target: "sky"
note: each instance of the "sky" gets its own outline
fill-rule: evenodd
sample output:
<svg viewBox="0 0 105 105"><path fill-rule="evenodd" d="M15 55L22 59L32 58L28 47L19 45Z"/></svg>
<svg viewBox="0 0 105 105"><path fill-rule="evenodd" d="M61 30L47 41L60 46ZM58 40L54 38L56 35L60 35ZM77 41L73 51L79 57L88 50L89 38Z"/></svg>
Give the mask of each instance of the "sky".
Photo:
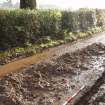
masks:
<svg viewBox="0 0 105 105"><path fill-rule="evenodd" d="M40 4L43 5L41 4L46 4L55 5L61 8L71 8L76 9L85 7L92 8L101 8L101 9L105 8L105 0L37 0L39 5ZM12 0L13 3L15 3L20 0ZM0 0L0 2L7 1L5 0Z"/></svg>

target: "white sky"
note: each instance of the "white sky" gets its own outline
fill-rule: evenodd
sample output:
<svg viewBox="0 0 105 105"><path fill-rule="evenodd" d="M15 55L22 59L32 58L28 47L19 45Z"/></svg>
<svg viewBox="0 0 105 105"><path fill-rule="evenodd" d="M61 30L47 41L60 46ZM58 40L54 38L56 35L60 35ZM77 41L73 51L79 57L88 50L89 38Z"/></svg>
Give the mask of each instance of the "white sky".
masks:
<svg viewBox="0 0 105 105"><path fill-rule="evenodd" d="M37 0L38 2L38 4L46 4L55 5L61 8L70 8L77 9L82 7L95 8L105 8L105 0ZM20 0L12 0L13 3L15 3ZM0 2L7 1L5 0L0 0Z"/></svg>

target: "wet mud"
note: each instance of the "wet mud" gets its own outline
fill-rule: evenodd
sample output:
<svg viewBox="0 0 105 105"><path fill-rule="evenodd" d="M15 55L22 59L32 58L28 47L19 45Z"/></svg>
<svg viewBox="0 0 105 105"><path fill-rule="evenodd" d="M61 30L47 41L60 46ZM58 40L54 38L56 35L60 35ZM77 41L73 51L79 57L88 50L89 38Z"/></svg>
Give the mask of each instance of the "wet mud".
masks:
<svg viewBox="0 0 105 105"><path fill-rule="evenodd" d="M77 50L74 52L69 52L57 57L53 57L50 59L45 60L40 62L41 63L31 65L23 70L19 71L15 73L11 73L5 76L0 79L0 105L62 105L66 101L68 97L73 95L84 85L85 85L85 89L76 97L78 99L73 99L73 101L69 104L67 105L104 105L105 99L104 101L105 93L105 84L104 86L105 80L104 81L105 75L105 45L104 45L100 43L97 44L95 43L79 50Z"/></svg>

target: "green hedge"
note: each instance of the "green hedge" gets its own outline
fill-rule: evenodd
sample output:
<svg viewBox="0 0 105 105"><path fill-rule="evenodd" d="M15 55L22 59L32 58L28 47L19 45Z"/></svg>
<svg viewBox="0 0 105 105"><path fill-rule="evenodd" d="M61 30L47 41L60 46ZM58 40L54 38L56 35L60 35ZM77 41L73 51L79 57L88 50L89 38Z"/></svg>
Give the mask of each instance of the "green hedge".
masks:
<svg viewBox="0 0 105 105"><path fill-rule="evenodd" d="M32 43L36 43L44 36L51 36L52 38L56 38L59 34L61 30L60 26L61 18L61 14L60 12L52 11L40 11L22 10L0 10L0 46L1 50L3 48L5 49L18 46L24 46L27 42Z"/></svg>
<svg viewBox="0 0 105 105"><path fill-rule="evenodd" d="M42 39L46 38L44 37L49 37L54 40L59 39L59 40L64 38L65 36L65 31L69 32L73 32L84 31L88 29L89 28L97 26L95 25L101 26L100 18L104 15L100 15L101 13L97 10L81 10L73 12L71 11L67 11L49 10L22 10L18 9L20 10L0 10L0 50L4 50L9 49L15 47L22 47L27 45L27 43L36 44L41 43ZM104 19L103 20L104 22ZM102 25L103 27L103 24Z"/></svg>
<svg viewBox="0 0 105 105"><path fill-rule="evenodd" d="M78 16L79 16L78 12L64 11L62 11L62 30L73 31L77 30L79 27L79 21Z"/></svg>

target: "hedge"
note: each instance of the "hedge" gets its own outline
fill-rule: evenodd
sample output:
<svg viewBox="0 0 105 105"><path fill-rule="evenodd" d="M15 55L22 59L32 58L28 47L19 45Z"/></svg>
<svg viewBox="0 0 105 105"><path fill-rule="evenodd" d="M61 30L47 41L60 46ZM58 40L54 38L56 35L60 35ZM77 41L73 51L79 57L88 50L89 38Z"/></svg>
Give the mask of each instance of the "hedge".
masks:
<svg viewBox="0 0 105 105"><path fill-rule="evenodd" d="M86 10L72 11L68 11L50 10L23 10L19 9L17 10L0 10L0 50L4 50L9 49L15 47L23 47L27 45L27 43L36 44L41 43L42 39L47 38L45 37L50 37L50 39L55 39L53 40L59 39L57 40L64 39L65 35L65 31L70 32L81 32L85 31L89 28L99 26L103 26L105 25L100 23L104 23L104 15L101 15L101 13L103 14L105 13L101 10ZM103 20L100 19L102 18ZM103 12L100 12L101 11Z"/></svg>

